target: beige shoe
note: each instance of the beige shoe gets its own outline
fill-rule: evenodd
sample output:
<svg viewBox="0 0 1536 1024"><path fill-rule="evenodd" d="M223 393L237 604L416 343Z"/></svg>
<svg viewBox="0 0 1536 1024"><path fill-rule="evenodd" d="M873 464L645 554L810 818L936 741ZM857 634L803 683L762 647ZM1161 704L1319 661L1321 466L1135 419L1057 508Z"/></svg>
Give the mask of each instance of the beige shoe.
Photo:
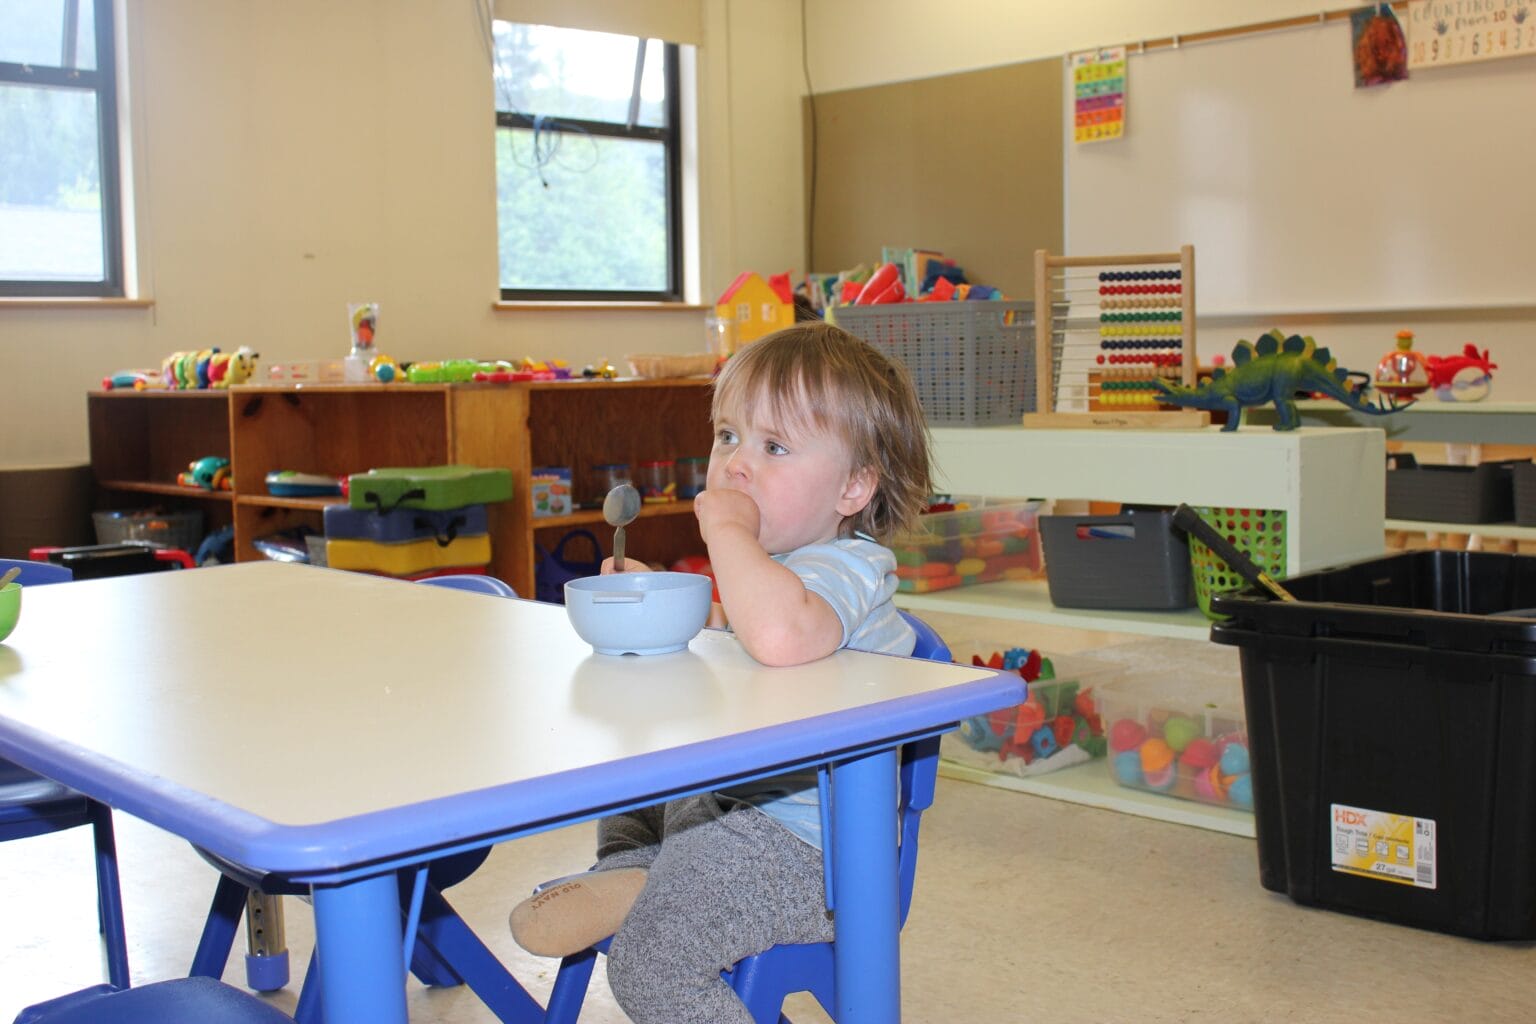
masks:
<svg viewBox="0 0 1536 1024"><path fill-rule="evenodd" d="M514 939L528 952L541 956L562 957L575 953L616 932L643 888L647 877L646 869L625 868L581 874L549 885L516 906L510 914L509 923Z"/></svg>

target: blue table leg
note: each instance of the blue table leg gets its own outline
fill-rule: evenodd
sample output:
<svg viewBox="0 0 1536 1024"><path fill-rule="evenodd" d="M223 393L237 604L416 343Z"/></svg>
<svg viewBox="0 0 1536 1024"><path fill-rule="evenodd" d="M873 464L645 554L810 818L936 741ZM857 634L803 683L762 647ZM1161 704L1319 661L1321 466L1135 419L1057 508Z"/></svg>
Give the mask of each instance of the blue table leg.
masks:
<svg viewBox="0 0 1536 1024"><path fill-rule="evenodd" d="M897 785L897 752L891 749L833 765L832 835L833 881L836 902L835 981L836 1018L842 1024L900 1024L899 887L896 841Z"/></svg>
<svg viewBox="0 0 1536 1024"><path fill-rule="evenodd" d="M392 872L340 886L313 886L322 1004L326 1021L365 1021L371 1024L407 1024L401 917L396 877Z"/></svg>

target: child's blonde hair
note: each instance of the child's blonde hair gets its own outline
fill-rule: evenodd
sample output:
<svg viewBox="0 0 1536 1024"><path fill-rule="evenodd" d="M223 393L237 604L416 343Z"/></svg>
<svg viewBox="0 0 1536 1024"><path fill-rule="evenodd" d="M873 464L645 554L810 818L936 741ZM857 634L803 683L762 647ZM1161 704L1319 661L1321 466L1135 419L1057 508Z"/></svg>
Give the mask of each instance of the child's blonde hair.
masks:
<svg viewBox="0 0 1536 1024"><path fill-rule="evenodd" d="M843 524L844 536L860 531L884 543L901 530L910 529L929 500L931 485L929 438L925 419L907 370L864 341L832 325L808 321L779 331L746 345L728 360L715 383L710 417L716 422L729 418L801 427L843 439L849 447L852 471L868 467L876 473L876 492L865 508Z"/></svg>

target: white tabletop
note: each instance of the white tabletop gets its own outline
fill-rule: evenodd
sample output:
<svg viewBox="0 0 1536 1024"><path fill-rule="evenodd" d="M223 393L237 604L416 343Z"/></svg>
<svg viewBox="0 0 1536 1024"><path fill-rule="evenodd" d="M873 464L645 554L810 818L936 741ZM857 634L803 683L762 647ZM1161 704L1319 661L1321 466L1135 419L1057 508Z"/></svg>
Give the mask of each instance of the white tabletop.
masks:
<svg viewBox="0 0 1536 1024"><path fill-rule="evenodd" d="M323 869L401 852L400 833L431 817L430 843L439 845L585 808L591 812L661 792L674 776L695 785L915 733L1008 703L1019 683L983 670L845 651L807 666L776 670L754 662L727 632L704 631L681 653L644 657L598 656L571 631L563 608L298 565L264 562L27 588L18 628L0 648L0 751L229 856L271 870Z"/></svg>

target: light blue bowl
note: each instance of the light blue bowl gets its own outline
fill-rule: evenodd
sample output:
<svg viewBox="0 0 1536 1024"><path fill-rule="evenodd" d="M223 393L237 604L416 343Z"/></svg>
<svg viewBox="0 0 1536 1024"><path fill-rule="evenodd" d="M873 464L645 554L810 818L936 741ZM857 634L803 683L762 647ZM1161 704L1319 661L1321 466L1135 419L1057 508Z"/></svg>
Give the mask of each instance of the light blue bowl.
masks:
<svg viewBox="0 0 1536 1024"><path fill-rule="evenodd" d="M668 572L610 574L576 579L565 583L565 607L575 632L600 654L613 655L631 654L644 655L667 653L683 649L707 622L710 610L712 586L710 578L699 574Z"/></svg>

